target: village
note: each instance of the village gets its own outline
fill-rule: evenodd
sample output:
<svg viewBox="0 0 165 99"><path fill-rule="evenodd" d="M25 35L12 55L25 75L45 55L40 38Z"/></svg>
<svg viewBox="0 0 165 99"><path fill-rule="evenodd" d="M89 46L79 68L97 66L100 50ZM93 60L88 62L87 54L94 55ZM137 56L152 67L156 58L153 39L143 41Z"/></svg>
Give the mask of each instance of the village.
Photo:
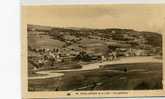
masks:
<svg viewBox="0 0 165 99"><path fill-rule="evenodd" d="M161 72L162 64L162 35L159 33L143 31L138 31L130 29L123 29L115 28L103 29L69 28L61 28L45 26L33 25L27 25L28 38L28 85L28 91L47 90L57 91L80 90L105 90L109 89L113 90L128 89L158 89L162 88L161 80L162 80ZM151 83L154 79L156 82ZM136 83L132 83L133 80ZM152 77L149 75L154 75Z"/></svg>
<svg viewBox="0 0 165 99"><path fill-rule="evenodd" d="M51 44L47 44L46 47L41 45L42 46L37 47L35 46L35 42L32 42L33 46L32 47L30 43L27 50L29 50L28 55L28 60L31 65L33 66L29 66L30 70L35 70L53 67L60 67L60 63L66 63L85 62L89 63L92 62L96 62L113 61L123 57L127 57L146 56L154 56L158 55L160 56L162 55L161 46L156 46L150 45L146 43L148 41L142 35L130 33L120 34L122 33L115 34L115 32L119 30L115 29L117 30L112 29L111 33L108 34L110 35L105 36L105 34L101 35L102 30L95 30L95 36L93 31L85 31L85 32L80 30L76 31L77 30L63 29L53 29L49 28L45 28L39 29L32 27L33 28L28 28L28 33L29 39L38 40L37 42L42 42L50 39L51 40L55 39L61 42L63 42L60 47L56 46L52 46ZM75 66L75 68L81 68L81 66Z"/></svg>

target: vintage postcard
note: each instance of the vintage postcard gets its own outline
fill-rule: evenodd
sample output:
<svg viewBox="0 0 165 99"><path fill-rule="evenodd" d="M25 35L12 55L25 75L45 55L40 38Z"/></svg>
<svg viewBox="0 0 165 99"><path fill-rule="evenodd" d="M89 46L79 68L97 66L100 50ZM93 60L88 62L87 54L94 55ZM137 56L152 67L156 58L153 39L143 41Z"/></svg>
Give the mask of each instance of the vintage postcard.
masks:
<svg viewBox="0 0 165 99"><path fill-rule="evenodd" d="M127 97L150 96L165 96L165 84L164 80L165 78L164 74L165 72L163 60L164 58L164 49L165 43L163 43L165 32L165 4L88 4L80 5L73 4L75 5L22 5L21 10L21 15L22 29L21 33L22 43L22 92L23 98L46 98L69 97Z"/></svg>

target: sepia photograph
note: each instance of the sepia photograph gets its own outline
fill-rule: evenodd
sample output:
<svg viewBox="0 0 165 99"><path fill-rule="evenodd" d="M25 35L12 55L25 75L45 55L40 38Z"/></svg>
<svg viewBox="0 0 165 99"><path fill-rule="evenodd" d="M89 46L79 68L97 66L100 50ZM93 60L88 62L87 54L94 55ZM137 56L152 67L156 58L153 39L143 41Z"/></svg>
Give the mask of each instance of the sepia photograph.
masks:
<svg viewBox="0 0 165 99"><path fill-rule="evenodd" d="M164 45L163 40L165 29L165 5L152 5L118 4L107 4L105 5L47 5L41 6L37 5L29 6L22 6L22 25L23 29L22 38L23 45L22 49L23 55L22 63L23 75L23 87L26 92L56 92L54 93L66 92L68 96L73 94L67 92L81 92L106 91L110 92L117 91L163 91L163 81L164 77L163 72L163 49ZM82 93L74 93L78 95Z"/></svg>

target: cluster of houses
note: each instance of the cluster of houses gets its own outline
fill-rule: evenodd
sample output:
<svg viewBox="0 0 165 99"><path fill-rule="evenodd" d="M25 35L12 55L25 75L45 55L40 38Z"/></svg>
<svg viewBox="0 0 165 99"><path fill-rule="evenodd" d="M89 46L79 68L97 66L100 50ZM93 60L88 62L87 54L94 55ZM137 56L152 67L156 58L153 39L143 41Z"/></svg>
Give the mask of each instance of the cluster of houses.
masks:
<svg viewBox="0 0 165 99"><path fill-rule="evenodd" d="M31 48L28 54L28 61L35 66L33 67L35 68L39 68L45 65L53 66L55 63L62 62L62 60L60 56L60 53L58 48L51 49L45 48Z"/></svg>
<svg viewBox="0 0 165 99"><path fill-rule="evenodd" d="M118 57L124 57L141 56L149 56L154 55L154 51L157 49L143 50L145 49L136 49L129 47L110 46L109 46L109 50L106 55L102 53L95 53L89 52L86 50L79 50L59 48L50 49L46 48L39 48L37 49L31 48L28 55L29 55L28 60L29 58L29 62L33 64L35 67L33 68L39 68L45 66L53 66L57 63L59 63L67 61L95 61L112 61L118 59ZM157 54L156 52L155 54Z"/></svg>
<svg viewBox="0 0 165 99"><path fill-rule="evenodd" d="M61 63L67 61L112 61L118 59L118 57L126 57L141 56L162 55L162 48L160 47L152 47L152 45L146 45L146 41L144 37L135 33L117 33L116 30L112 30L111 33L101 33L97 30L98 31L88 31L87 33L83 31L75 31L59 29L54 29L54 32L50 33L51 27L47 27L35 26L38 28L34 28L34 26L33 25L29 25L28 32L28 38L32 38L36 39L37 38L49 40L53 38L53 40L55 39L65 43L63 47L61 48L50 48L52 49L46 48L33 48L29 47L28 56L28 60L35 68L39 68L45 66L53 66L57 63ZM80 41L84 42L82 41L85 40L93 40L94 43L81 43ZM95 49L101 49L100 52L95 52ZM107 49L109 50L104 50Z"/></svg>

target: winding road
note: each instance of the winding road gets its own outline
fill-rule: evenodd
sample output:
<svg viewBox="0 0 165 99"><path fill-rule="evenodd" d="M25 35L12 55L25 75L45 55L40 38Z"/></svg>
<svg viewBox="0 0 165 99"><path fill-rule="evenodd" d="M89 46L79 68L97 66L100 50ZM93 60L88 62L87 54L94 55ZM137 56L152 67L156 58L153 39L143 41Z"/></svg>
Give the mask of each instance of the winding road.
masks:
<svg viewBox="0 0 165 99"><path fill-rule="evenodd" d="M68 72L67 71L69 72L76 71L91 70L100 68L101 65L115 64L119 64L134 63L138 63L151 62L155 63L156 62L160 62L158 63L162 62L162 60L154 58L153 56L148 56L144 57L126 57L116 60L112 61L108 61L96 63L84 65L81 66L83 67L79 69L75 69L61 70L55 70L39 71L35 73L40 74L45 74L41 76L28 77L28 79L43 79L47 78L60 77L64 75L63 71L64 72Z"/></svg>

